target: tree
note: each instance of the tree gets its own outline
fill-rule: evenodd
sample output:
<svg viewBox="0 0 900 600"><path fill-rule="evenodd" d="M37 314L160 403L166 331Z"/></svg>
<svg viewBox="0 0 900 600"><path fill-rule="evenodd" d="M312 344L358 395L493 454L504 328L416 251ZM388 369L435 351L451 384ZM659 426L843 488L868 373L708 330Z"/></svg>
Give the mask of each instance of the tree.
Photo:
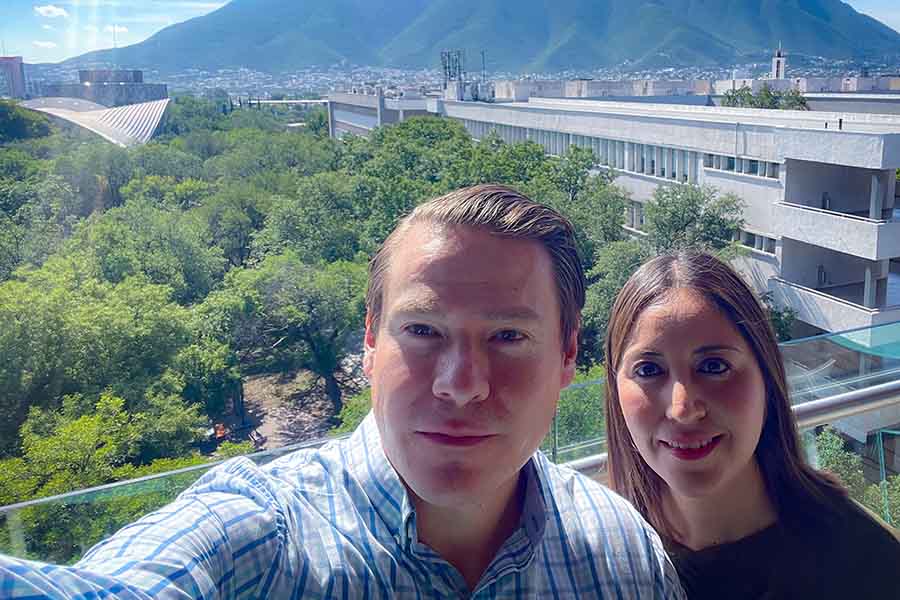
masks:
<svg viewBox="0 0 900 600"><path fill-rule="evenodd" d="M353 260L360 249L361 224L368 218L370 209L378 209L368 204L373 190L367 178L347 176L336 172L328 172L301 179L294 197L276 199L266 218L265 226L256 240L258 254L278 253L287 248L292 249L305 263L315 263L319 261Z"/></svg>
<svg viewBox="0 0 900 600"><path fill-rule="evenodd" d="M311 134L319 138L323 138L329 135L329 130L328 113L325 108L317 106L310 109L305 116L303 121L306 125L306 130Z"/></svg>
<svg viewBox="0 0 900 600"><path fill-rule="evenodd" d="M791 331L796 317L796 311L790 307L780 308L774 302L771 292L765 292L760 298L765 308L770 320L773 329L779 342L789 341L792 337Z"/></svg>
<svg viewBox="0 0 900 600"><path fill-rule="evenodd" d="M230 182L221 187L216 193L204 200L202 204L195 212L207 228L207 238L220 249L231 266L245 266L251 254L252 240L262 227L271 204L277 200L271 193L245 182Z"/></svg>
<svg viewBox="0 0 900 600"><path fill-rule="evenodd" d="M715 188L684 184L657 186L652 200L644 205L645 212L647 241L655 254L689 249L718 252L734 249L734 241L743 224L742 212L743 202L732 194L719 195Z"/></svg>
<svg viewBox="0 0 900 600"><path fill-rule="evenodd" d="M630 239L612 242L598 251L594 266L587 274L589 284L586 293L586 300L583 317L579 354L579 365L589 365L603 362L603 342L607 333L607 327L612 306L616 296L630 276L647 260L652 256L649 246L641 240Z"/></svg>
<svg viewBox="0 0 900 600"><path fill-rule="evenodd" d="M242 364L247 370L268 371L305 368L322 378L337 415L342 407L341 382L344 362L351 351L351 338L363 329L366 265L340 261L319 266L306 265L295 252L288 250L284 254L267 256L256 269L236 269L228 274L224 288L211 294L199 309L210 337L216 336L237 351Z"/></svg>
<svg viewBox="0 0 900 600"><path fill-rule="evenodd" d="M51 132L49 122L45 116L20 107L14 102L6 100L0 100L0 144L7 143L13 141L46 136Z"/></svg>
<svg viewBox="0 0 900 600"><path fill-rule="evenodd" d="M206 242L203 223L194 215L162 209L147 203L131 202L90 220L68 244L69 249L83 254L102 279L116 284L131 276L143 275L151 282L170 286L177 302L188 304L202 299L220 279L223 273L224 261L219 249Z"/></svg>
<svg viewBox="0 0 900 600"><path fill-rule="evenodd" d="M749 86L743 86L736 90L729 90L725 92L722 102L723 106L730 107L793 110L809 110L806 99L798 90L794 89L783 92L772 89L765 83L755 95Z"/></svg>

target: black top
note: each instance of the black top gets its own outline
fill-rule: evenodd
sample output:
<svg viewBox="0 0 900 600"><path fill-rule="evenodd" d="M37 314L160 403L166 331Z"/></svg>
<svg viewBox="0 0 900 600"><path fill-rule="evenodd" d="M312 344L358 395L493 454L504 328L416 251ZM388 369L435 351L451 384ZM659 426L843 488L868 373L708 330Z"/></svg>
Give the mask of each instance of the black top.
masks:
<svg viewBox="0 0 900 600"><path fill-rule="evenodd" d="M891 531L848 503L845 519L836 519L827 527L805 528L803 532L790 530L779 522L761 531L735 542L693 551L671 540L666 540L665 545L678 572L689 600L800 599L869 599L887 600L900 598L900 541Z"/></svg>

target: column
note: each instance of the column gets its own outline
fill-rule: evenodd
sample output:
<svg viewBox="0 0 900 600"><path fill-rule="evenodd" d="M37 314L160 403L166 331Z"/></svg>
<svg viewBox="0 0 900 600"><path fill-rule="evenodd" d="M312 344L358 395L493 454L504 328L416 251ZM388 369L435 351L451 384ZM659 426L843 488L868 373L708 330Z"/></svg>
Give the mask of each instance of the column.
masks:
<svg viewBox="0 0 900 600"><path fill-rule="evenodd" d="M625 161L624 170L629 171L634 171L634 144L631 142L624 142L625 146L624 153L625 151Z"/></svg>
<svg viewBox="0 0 900 600"><path fill-rule="evenodd" d="M882 206L878 173L871 175L870 204L869 219L881 219Z"/></svg>
<svg viewBox="0 0 900 600"><path fill-rule="evenodd" d="M644 156L645 160L644 167L644 173L649 175L653 173L652 169L653 159L653 146L649 145L644 145Z"/></svg>
<svg viewBox="0 0 900 600"><path fill-rule="evenodd" d="M868 308L875 308L875 284L871 265L867 265L865 269L864 294L863 305Z"/></svg>
<svg viewBox="0 0 900 600"><path fill-rule="evenodd" d="M680 150L675 150L675 166L673 172L675 176L674 179L680 183L682 180L682 175L684 171L683 154Z"/></svg>
<svg viewBox="0 0 900 600"><path fill-rule="evenodd" d="M654 174L656 176L661 176L662 164L662 149L657 146L654 149L654 159L655 157Z"/></svg>
<svg viewBox="0 0 900 600"><path fill-rule="evenodd" d="M688 184L696 184L697 180L697 174L699 167L699 158L697 152L690 151L687 154L688 169L687 167L688 179Z"/></svg>
<svg viewBox="0 0 900 600"><path fill-rule="evenodd" d="M381 127L384 123L385 101L382 87L378 86L376 89L376 118L377 116L376 125Z"/></svg>
<svg viewBox="0 0 900 600"><path fill-rule="evenodd" d="M327 105L328 120L329 136L332 138L336 138L337 136L333 103L328 100Z"/></svg>

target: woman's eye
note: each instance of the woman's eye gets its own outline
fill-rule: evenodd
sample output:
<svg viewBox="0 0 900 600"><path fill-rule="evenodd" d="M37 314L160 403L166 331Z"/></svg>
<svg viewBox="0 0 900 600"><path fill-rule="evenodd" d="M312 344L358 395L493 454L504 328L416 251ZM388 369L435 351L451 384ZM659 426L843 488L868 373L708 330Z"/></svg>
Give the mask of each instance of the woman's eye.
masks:
<svg viewBox="0 0 900 600"><path fill-rule="evenodd" d="M700 371L704 373L713 374L717 375L726 373L731 367L724 361L720 359L712 358L703 361L700 366Z"/></svg>
<svg viewBox="0 0 900 600"><path fill-rule="evenodd" d="M428 325L420 324L413 324L406 327L406 331L412 335L418 337L429 337L437 335L434 329Z"/></svg>
<svg viewBox="0 0 900 600"><path fill-rule="evenodd" d="M653 363L639 363L634 369L634 374L639 377L652 377L658 375L662 373L662 369L657 365Z"/></svg>
<svg viewBox="0 0 900 600"><path fill-rule="evenodd" d="M519 331L515 330L504 330L497 333L495 337L501 341L506 342L515 342L523 340L525 337L523 333Z"/></svg>

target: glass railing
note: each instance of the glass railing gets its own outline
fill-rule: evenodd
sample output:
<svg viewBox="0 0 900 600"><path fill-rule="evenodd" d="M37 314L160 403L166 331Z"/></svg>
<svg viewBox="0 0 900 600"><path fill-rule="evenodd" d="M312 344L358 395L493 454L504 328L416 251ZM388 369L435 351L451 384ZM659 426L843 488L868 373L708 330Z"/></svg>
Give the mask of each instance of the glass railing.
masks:
<svg viewBox="0 0 900 600"><path fill-rule="evenodd" d="M900 385L900 323L814 337L781 345L796 413L812 463L835 471L846 481L856 499L896 526L900 519ZM0 508L0 553L61 563L75 562L89 547L145 514L168 503L217 462ZM576 383L563 391L556 417L541 449L556 462L565 463L601 481L605 478L604 400L602 379ZM321 440L248 455L255 463L262 464L300 448L318 446L328 440Z"/></svg>

